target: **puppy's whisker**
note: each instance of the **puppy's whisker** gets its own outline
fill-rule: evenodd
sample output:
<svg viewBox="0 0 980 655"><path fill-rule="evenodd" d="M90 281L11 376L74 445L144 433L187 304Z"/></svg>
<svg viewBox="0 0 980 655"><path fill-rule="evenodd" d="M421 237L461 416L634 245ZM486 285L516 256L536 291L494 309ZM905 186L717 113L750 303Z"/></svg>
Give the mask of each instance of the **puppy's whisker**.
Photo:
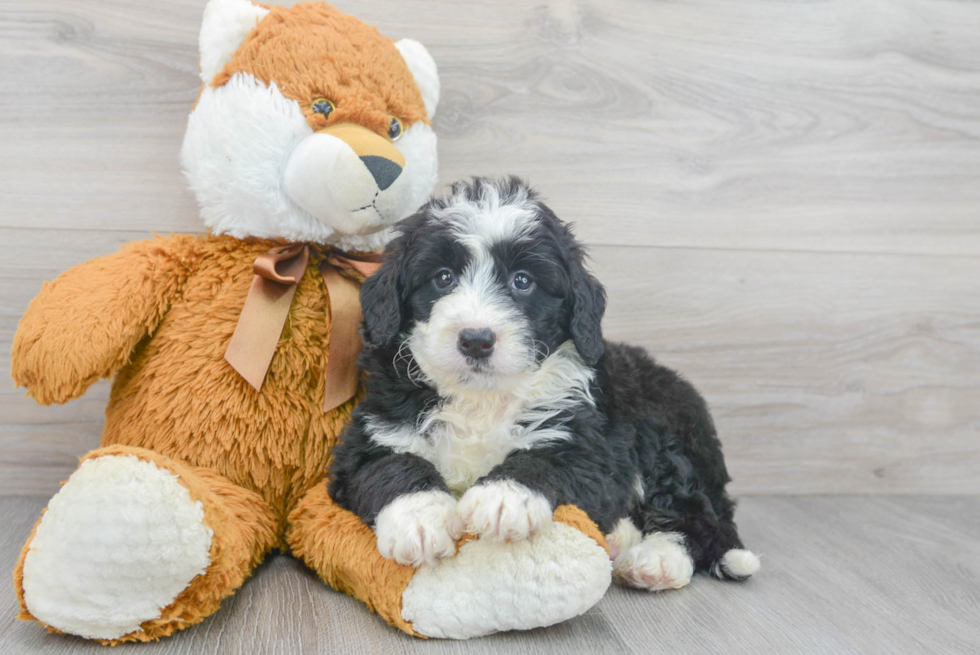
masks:
<svg viewBox="0 0 980 655"><path fill-rule="evenodd" d="M416 387L425 387L426 377L420 366L414 358L411 358L407 371L407 375L409 379Z"/></svg>

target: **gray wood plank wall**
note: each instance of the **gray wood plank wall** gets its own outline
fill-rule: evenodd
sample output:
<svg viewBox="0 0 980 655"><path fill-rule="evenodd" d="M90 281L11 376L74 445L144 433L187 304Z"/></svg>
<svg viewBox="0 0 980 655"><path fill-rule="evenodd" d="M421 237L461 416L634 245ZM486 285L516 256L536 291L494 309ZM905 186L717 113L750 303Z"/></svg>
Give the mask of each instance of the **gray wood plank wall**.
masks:
<svg viewBox="0 0 980 655"><path fill-rule="evenodd" d="M980 38L980 3L943 0L712 1L572 0L390 1L338 0L336 4L395 37L413 37L427 44L442 70L443 97L437 118L443 182L474 174L518 174L528 177L592 247L595 269L610 290L607 336L642 343L697 384L712 403L738 493L980 493ZM200 231L195 204L179 173L178 154L186 117L198 91L196 38L204 0L1 1L0 16L0 370L9 371L9 345L19 317L45 278L151 232ZM76 456L97 444L108 390L105 382L67 407L38 408L9 382L0 385L0 494L49 494L73 469Z"/></svg>

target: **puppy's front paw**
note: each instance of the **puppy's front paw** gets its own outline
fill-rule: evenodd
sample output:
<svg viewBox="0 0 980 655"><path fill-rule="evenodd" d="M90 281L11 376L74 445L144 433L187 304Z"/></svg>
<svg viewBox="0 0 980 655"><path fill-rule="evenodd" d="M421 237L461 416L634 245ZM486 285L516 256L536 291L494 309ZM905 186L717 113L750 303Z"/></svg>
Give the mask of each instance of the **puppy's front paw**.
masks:
<svg viewBox="0 0 980 655"><path fill-rule="evenodd" d="M468 532L486 537L504 540L520 540L525 539L551 523L553 510L548 500L542 495L517 482L510 480L497 480L472 487L460 499L457 510Z"/></svg>
<svg viewBox="0 0 980 655"><path fill-rule="evenodd" d="M456 542L462 534L462 522L456 512L456 501L450 494L440 491L425 491L405 495L397 498L386 506L378 515L375 526L378 550L384 558L392 559L401 564L417 567L423 564L434 564L439 558L452 557L456 551Z"/></svg>

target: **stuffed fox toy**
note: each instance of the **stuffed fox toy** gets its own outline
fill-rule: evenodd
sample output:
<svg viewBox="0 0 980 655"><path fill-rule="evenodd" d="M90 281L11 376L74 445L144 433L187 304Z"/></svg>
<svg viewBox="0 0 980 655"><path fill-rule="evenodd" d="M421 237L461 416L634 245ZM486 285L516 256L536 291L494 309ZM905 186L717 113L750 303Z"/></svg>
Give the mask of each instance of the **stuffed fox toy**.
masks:
<svg viewBox="0 0 980 655"><path fill-rule="evenodd" d="M559 507L552 529L518 545L463 538L456 557L415 569L381 557L371 528L330 501L324 479L331 451L360 394L356 369L359 284L372 269L371 253L386 245L392 222L410 213L432 192L437 178L436 139L430 124L440 94L436 66L423 46L411 40L393 41L323 2L270 8L242 0L210 0L200 34L201 94L190 116L181 155L186 176L199 201L207 234L147 240L71 269L44 287L21 321L12 349L13 376L40 404L63 403L79 396L97 379L115 376L100 448L88 454L42 515L22 551L14 576L23 619L108 644L156 639L199 622L239 587L272 548L294 554L333 587L356 596L393 625L413 635L460 638L551 624L582 613L602 597L610 581L610 561L595 526L577 508Z"/></svg>

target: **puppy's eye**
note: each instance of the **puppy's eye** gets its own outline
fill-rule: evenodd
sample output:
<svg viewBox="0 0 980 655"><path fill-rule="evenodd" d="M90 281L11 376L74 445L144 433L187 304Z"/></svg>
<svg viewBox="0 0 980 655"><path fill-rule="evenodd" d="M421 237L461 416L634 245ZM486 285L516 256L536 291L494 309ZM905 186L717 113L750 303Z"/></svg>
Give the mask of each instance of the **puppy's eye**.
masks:
<svg viewBox="0 0 980 655"><path fill-rule="evenodd" d="M401 122L398 118L392 117L388 127L388 135L391 140L394 141L398 140L403 134L403 127Z"/></svg>
<svg viewBox="0 0 980 655"><path fill-rule="evenodd" d="M449 290L455 283L455 278L453 272L449 269L444 268L439 270L435 275L433 281L438 290Z"/></svg>
<svg viewBox="0 0 980 655"><path fill-rule="evenodd" d="M514 275L512 282L512 287L516 290L523 292L526 292L531 290L534 284L533 280L527 272L519 272Z"/></svg>
<svg viewBox="0 0 980 655"><path fill-rule="evenodd" d="M315 99L311 105L313 112L328 117L335 108L334 103L324 98Z"/></svg>

